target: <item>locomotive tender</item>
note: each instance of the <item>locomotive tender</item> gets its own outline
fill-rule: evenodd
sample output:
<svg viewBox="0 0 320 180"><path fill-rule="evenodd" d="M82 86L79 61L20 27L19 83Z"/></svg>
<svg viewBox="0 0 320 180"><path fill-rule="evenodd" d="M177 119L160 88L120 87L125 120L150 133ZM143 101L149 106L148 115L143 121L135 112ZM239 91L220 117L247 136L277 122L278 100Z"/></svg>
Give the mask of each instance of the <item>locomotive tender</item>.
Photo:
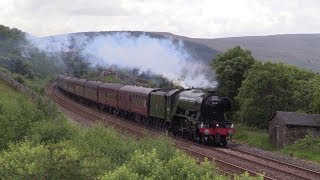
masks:
<svg viewBox="0 0 320 180"><path fill-rule="evenodd" d="M98 107L102 110L142 123L150 125L156 128L163 129L176 135L205 144L214 143L221 144L225 147L228 140L235 130L232 123L226 119L225 113L231 109L230 100L226 97L222 97L213 92L206 93L200 90L194 89L171 89L167 90L154 88L150 88L114 83L105 83L98 81L92 81L84 79L78 79L60 75L57 80L59 89L71 97L79 101Z"/></svg>

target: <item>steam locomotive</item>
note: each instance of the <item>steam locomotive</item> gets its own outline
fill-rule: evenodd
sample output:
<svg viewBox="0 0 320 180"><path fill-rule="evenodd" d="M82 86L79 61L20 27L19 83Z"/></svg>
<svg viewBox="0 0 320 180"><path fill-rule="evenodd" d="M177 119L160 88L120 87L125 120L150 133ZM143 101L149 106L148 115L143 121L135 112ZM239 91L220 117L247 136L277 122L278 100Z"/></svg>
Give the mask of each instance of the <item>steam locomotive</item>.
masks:
<svg viewBox="0 0 320 180"><path fill-rule="evenodd" d="M226 146L228 140L235 130L232 123L226 119L225 113L231 109L230 100L226 97L222 97L214 92L210 92L206 93L200 90L194 89L163 89L142 87L115 83L105 83L98 81L93 81L68 77L61 74L57 79L58 88L63 92L72 98L90 105L97 107L102 110L131 120L151 126L158 129L162 129L171 133L176 136L178 136L205 144L218 144Z"/></svg>

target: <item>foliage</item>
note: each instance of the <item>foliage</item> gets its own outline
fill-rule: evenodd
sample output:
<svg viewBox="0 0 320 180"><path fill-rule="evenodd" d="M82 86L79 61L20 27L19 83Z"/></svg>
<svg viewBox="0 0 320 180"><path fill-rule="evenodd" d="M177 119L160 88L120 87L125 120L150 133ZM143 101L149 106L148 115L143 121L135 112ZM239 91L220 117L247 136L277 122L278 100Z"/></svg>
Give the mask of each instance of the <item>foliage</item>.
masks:
<svg viewBox="0 0 320 180"><path fill-rule="evenodd" d="M234 180L263 180L264 178L263 174L260 174L256 177L250 176L248 172L246 170L246 172L238 176L234 177Z"/></svg>
<svg viewBox="0 0 320 180"><path fill-rule="evenodd" d="M19 94L13 89L9 87L2 81L0 81L0 90L1 92L0 99L0 150L1 150L7 147L9 142L14 142L23 139L26 134L26 130L30 128L34 122L42 121L45 115L40 111L29 101L27 97Z"/></svg>
<svg viewBox="0 0 320 180"><path fill-rule="evenodd" d="M311 91L311 95L310 100L311 98L310 111L311 113L315 113L320 114L320 76L318 73L314 78L310 80L309 85L310 86L309 91Z"/></svg>
<svg viewBox="0 0 320 180"><path fill-rule="evenodd" d="M77 131L73 138L66 140L48 141L44 144L38 141L31 136L31 139L15 144L11 144L8 149L0 153L0 176L5 178L28 179L48 179L46 178L61 179L80 178L86 179L90 178L115 179L121 178L128 179L134 178L139 179L217 179L225 179L227 178L219 175L213 170L213 165L207 161L198 165L197 161L175 149L169 145L165 146L160 140L155 140L133 141L129 138L117 134L111 129L107 129L97 124L93 129L81 129L85 131ZM174 151L168 157L164 157L165 152L168 147ZM144 143L152 143L145 147ZM154 144L160 144L160 147ZM114 150L122 151L120 153Z"/></svg>
<svg viewBox="0 0 320 180"><path fill-rule="evenodd" d="M257 128L253 127L248 127L244 125L240 124L239 123L236 127L236 132L233 137L236 141L239 141L247 144L253 146L261 148L267 150L272 150L270 151L276 150L270 142L269 135L267 130L261 130Z"/></svg>
<svg viewBox="0 0 320 180"><path fill-rule="evenodd" d="M49 149L44 145L33 146L33 143L26 141L28 142L24 142L17 144L11 144L8 150L4 151L0 154L0 177L4 179L32 179L36 178L44 179L48 168L49 161L48 156L49 158L50 153Z"/></svg>
<svg viewBox="0 0 320 180"><path fill-rule="evenodd" d="M0 25L0 66L1 66L9 70L10 72L18 74L28 79L34 80L38 79L42 79L52 74L62 72L63 68L62 69L63 64L58 59L56 56L49 56L45 53L40 51L36 48L31 45L25 38L26 34L15 28L11 29L7 27ZM24 80L20 76L18 80Z"/></svg>
<svg viewBox="0 0 320 180"><path fill-rule="evenodd" d="M240 107L238 114L241 121L249 125L262 128L266 128L268 125L268 118L276 111L308 111L307 105L311 103L310 95L306 94L310 88L308 82L314 77L313 73L280 63L274 63L268 62L264 63L260 62L256 62L252 68L248 73L246 78L243 82L237 97Z"/></svg>
<svg viewBox="0 0 320 180"><path fill-rule="evenodd" d="M42 121L34 123L32 125L28 131L27 133L27 137L31 139L35 142L42 143L57 143L63 140L67 140L73 138L78 134L79 128L69 123L66 119L62 118L53 121L52 120L48 121Z"/></svg>
<svg viewBox="0 0 320 180"><path fill-rule="evenodd" d="M59 117L60 117L58 113L58 109L56 105L57 104L55 104L49 99L42 97L38 96L40 97L37 97L37 99L36 104L35 104L37 108L43 112L45 116L53 120L54 120Z"/></svg>
<svg viewBox="0 0 320 180"><path fill-rule="evenodd" d="M108 75L104 77L105 82L117 83L121 83L123 81L117 77L113 75Z"/></svg>
<svg viewBox="0 0 320 180"><path fill-rule="evenodd" d="M14 78L17 82L21 84L25 84L25 78L24 77L20 75L16 75Z"/></svg>
<svg viewBox="0 0 320 180"><path fill-rule="evenodd" d="M294 144L286 146L282 151L283 152L290 155L318 162L320 162L320 155L319 157L320 149L320 139L319 137L315 137L311 134L309 133L303 139L297 140Z"/></svg>
<svg viewBox="0 0 320 180"><path fill-rule="evenodd" d="M217 56L213 62L211 66L214 68L217 75L217 79L219 83L218 92L230 98L234 105L235 99L238 93L238 89L239 89L247 71L251 68L255 61L250 51L242 49L240 46L237 46L232 49L230 49L226 52Z"/></svg>
<svg viewBox="0 0 320 180"><path fill-rule="evenodd" d="M125 164L116 169L105 174L101 179L118 179L123 177L125 179L132 175L134 179L226 179L221 176L216 175L213 170L213 166L208 161L202 162L199 167L196 161L183 154L178 151L176 151L174 155L170 160L166 161L160 160L158 152L155 148L150 151L151 152L139 150L135 151L130 160ZM126 173L122 172L126 171Z"/></svg>

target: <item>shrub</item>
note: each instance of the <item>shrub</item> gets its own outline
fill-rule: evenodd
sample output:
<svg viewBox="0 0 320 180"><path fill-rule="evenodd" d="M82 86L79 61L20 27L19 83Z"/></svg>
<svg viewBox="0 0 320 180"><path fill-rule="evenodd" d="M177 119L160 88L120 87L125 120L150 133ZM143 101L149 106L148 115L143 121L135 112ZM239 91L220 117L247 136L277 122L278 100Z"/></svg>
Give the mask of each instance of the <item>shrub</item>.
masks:
<svg viewBox="0 0 320 180"><path fill-rule="evenodd" d="M79 148L94 149L98 152L101 153L110 158L112 162L116 165L120 165L126 161L130 157L130 153L134 152L134 150L138 148L136 140L134 140L129 136L123 136L118 133L114 130L110 128L104 128L102 124L98 124L90 128L84 130L79 136L75 138L74 142L75 146L79 146Z"/></svg>
<svg viewBox="0 0 320 180"><path fill-rule="evenodd" d="M0 150L1 150L7 147L10 141L14 142L20 140L24 138L28 130L34 122L42 121L44 117L41 111L35 108L32 104L26 97L22 96L16 96L15 100L9 96L0 96L0 135Z"/></svg>
<svg viewBox="0 0 320 180"><path fill-rule="evenodd" d="M19 75L15 75L14 78L18 83L25 84L25 78L23 76Z"/></svg>
<svg viewBox="0 0 320 180"><path fill-rule="evenodd" d="M0 154L0 177L4 179L33 179L37 177L39 179L45 179L48 168L50 162L49 158L50 152L46 145L41 145L33 146L33 142L28 141L16 144L11 144L8 150L4 151Z"/></svg>
<svg viewBox="0 0 320 180"><path fill-rule="evenodd" d="M114 179L122 177L125 179L131 174L135 179L212 179L219 178L223 179L224 178L213 171L213 166L207 161L198 165L196 161L190 157L177 151L176 151L174 155L170 160L166 161L159 158L159 153L155 148L150 151L138 150L134 152L130 160L126 163L115 170L107 173L101 179L108 179L108 177L113 177L110 179ZM122 174L123 171L127 171L127 173Z"/></svg>
<svg viewBox="0 0 320 180"><path fill-rule="evenodd" d="M73 138L77 135L80 130L78 127L73 125L65 119L61 118L59 119L53 121L53 120L42 121L34 123L30 129L27 134L29 138L36 142L43 143L58 143L59 141L66 140Z"/></svg>

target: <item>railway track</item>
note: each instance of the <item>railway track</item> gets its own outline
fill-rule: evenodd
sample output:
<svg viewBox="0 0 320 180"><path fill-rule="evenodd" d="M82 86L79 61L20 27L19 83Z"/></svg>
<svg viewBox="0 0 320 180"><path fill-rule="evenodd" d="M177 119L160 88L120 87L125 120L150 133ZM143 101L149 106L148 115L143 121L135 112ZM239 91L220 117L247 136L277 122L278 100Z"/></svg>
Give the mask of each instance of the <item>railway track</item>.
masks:
<svg viewBox="0 0 320 180"><path fill-rule="evenodd" d="M251 153L236 149L231 149L213 148L209 148L215 151L219 151L219 152L234 158L236 160L242 161L246 161L253 164L254 163L258 165L259 165L260 172L273 172L268 175L273 177L279 174L283 174L283 176L287 177L284 179L320 179L320 173L315 171L310 170L302 167L297 166L283 162L269 158L264 157L256 154Z"/></svg>
<svg viewBox="0 0 320 180"><path fill-rule="evenodd" d="M266 157L242 150L233 148L231 148L232 150L242 154L244 154L248 156L253 156L257 157L261 159L261 161L268 161L273 163L272 167L282 167L282 169L289 168L290 168L294 169L295 173L300 175L307 179L320 179L320 172L319 172L302 167L284 162Z"/></svg>
<svg viewBox="0 0 320 180"><path fill-rule="evenodd" d="M202 160L206 158L209 160L214 161L219 168L219 171L232 177L235 174L239 174L247 171L249 174L254 176L265 171L264 179L320 179L320 174L317 172L268 158L235 149L229 149L215 148L201 145L179 138L174 138L175 145L182 150L189 154ZM47 94L56 102L61 106L74 112L87 119L91 122L96 122L100 121L108 126L112 126L116 128L138 137L159 135L160 132L158 132L143 125L122 119L113 115L102 113L98 110L86 107L76 102L71 100L58 91L56 84L52 83L47 88Z"/></svg>

